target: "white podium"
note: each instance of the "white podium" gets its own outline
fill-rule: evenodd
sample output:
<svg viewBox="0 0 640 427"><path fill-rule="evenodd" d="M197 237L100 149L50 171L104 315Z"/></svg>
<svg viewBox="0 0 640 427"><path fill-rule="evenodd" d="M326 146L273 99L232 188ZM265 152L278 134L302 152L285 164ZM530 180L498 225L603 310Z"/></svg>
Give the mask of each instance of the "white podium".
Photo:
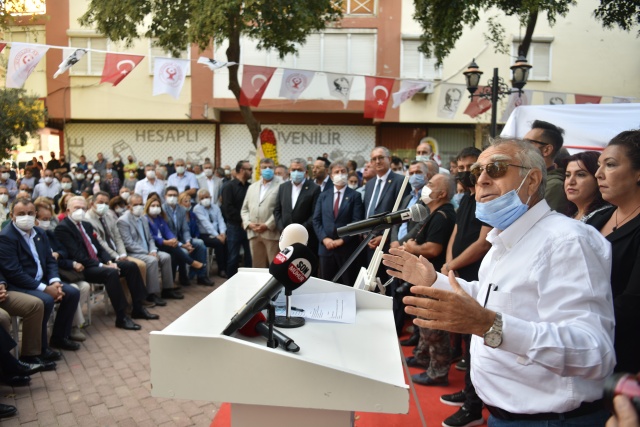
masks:
<svg viewBox="0 0 640 427"><path fill-rule="evenodd" d="M295 329L280 329L300 346L300 353L289 353L280 348L269 349L263 337L225 336L221 333L235 312L261 288L271 276L266 269L241 269L237 274L162 331L152 332L150 338L152 396L160 397L231 402L232 427L258 426L329 426L336 427L353 425L353 411L387 413L407 413L409 408L409 390L405 383L392 313L392 300L387 297L311 277L294 295L344 291L356 293L357 312L355 324L321 322L308 319L305 326Z"/></svg>

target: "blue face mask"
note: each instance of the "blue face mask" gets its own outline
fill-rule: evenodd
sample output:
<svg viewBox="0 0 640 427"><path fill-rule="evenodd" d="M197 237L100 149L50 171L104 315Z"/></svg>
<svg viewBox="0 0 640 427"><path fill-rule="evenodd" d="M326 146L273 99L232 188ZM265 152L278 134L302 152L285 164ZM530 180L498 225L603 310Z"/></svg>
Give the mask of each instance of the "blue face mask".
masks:
<svg viewBox="0 0 640 427"><path fill-rule="evenodd" d="M414 174L410 176L409 181L410 184L414 190L417 190L422 188L425 184L425 178L424 174L420 174L414 173Z"/></svg>
<svg viewBox="0 0 640 427"><path fill-rule="evenodd" d="M299 171L295 170L290 172L290 177L293 183L296 184L300 184L304 179L304 173L303 171Z"/></svg>
<svg viewBox="0 0 640 427"><path fill-rule="evenodd" d="M476 218L481 221L499 230L504 230L524 214L528 209L529 198L526 203L522 203L518 195L521 188L529 173L528 171L517 190L512 190L493 200L484 203L476 202Z"/></svg>
<svg viewBox="0 0 640 427"><path fill-rule="evenodd" d="M463 198L464 194L465 193L457 193L452 197L451 202L456 210L457 209L458 209L460 205L461 199Z"/></svg>
<svg viewBox="0 0 640 427"><path fill-rule="evenodd" d="M274 178L274 169L272 168L261 169L261 175L264 180L269 181Z"/></svg>

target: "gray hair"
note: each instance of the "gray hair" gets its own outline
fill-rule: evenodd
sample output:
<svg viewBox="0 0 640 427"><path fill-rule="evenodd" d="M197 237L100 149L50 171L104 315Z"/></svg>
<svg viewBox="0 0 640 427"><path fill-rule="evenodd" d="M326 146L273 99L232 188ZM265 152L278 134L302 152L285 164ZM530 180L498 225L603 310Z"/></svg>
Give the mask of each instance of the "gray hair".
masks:
<svg viewBox="0 0 640 427"><path fill-rule="evenodd" d="M301 158L294 158L290 161L290 165L292 163L298 163L302 165L305 170L307 169L307 162L305 159Z"/></svg>
<svg viewBox="0 0 640 427"><path fill-rule="evenodd" d="M431 174L431 178L432 177L439 173L440 168L436 161L434 160L428 160L423 162L426 166L428 171L428 174Z"/></svg>
<svg viewBox="0 0 640 427"><path fill-rule="evenodd" d="M342 167L346 169L348 169L343 161L335 161L330 165L329 170L330 168L330 173L333 173L333 169L336 167Z"/></svg>
<svg viewBox="0 0 640 427"><path fill-rule="evenodd" d="M196 201L199 202L200 202L201 197L205 192L209 194L211 198L211 194L210 194L208 189L204 188L202 188L198 190L197 193Z"/></svg>
<svg viewBox="0 0 640 427"><path fill-rule="evenodd" d="M262 158L260 161L260 165L267 164L269 164L275 167L275 163L273 159L269 158Z"/></svg>
<svg viewBox="0 0 640 427"><path fill-rule="evenodd" d="M521 168L519 172L520 176L524 178L531 170L535 169L540 170L542 174L542 178L536 194L539 200L544 199L546 187L546 183L547 175L545 162L538 148L534 145L521 139L505 137L506 138L497 138L490 140L490 147L498 147L502 145L512 145L516 150L515 156L525 169Z"/></svg>
<svg viewBox="0 0 640 427"><path fill-rule="evenodd" d="M391 157L391 153L390 153L389 149L383 146L375 146L372 152L377 149L382 149L384 153L385 156L390 158Z"/></svg>

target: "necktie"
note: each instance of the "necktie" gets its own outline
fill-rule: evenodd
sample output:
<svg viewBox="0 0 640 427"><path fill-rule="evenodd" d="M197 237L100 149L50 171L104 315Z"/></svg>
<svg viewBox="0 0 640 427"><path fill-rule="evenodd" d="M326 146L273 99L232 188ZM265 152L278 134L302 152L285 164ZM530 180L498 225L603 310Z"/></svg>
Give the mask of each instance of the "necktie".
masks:
<svg viewBox="0 0 640 427"><path fill-rule="evenodd" d="M382 179L377 179L376 183L373 196L371 200L367 217L374 215L375 209L377 204L380 191L382 184Z"/></svg>
<svg viewBox="0 0 640 427"><path fill-rule="evenodd" d="M115 245L111 237L109 230L103 217L99 217L99 219L103 227L105 233L105 237L110 248L115 251L116 250Z"/></svg>
<svg viewBox="0 0 640 427"><path fill-rule="evenodd" d="M337 196L335 200L333 212L334 214L334 218L337 218L338 214L339 207L340 201L340 191L337 191L336 196L337 194Z"/></svg>
<svg viewBox="0 0 640 427"><path fill-rule="evenodd" d="M98 258L95 251L94 250L92 245L85 233L80 223L77 223L77 226L82 237L84 244L89 256L92 260L98 261Z"/></svg>

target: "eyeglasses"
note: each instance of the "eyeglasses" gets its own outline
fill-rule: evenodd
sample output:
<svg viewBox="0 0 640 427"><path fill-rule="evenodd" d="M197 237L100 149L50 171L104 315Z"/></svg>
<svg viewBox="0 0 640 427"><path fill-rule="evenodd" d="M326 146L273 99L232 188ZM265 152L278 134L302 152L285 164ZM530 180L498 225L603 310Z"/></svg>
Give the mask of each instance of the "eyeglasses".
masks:
<svg viewBox="0 0 640 427"><path fill-rule="evenodd" d="M386 156L377 156L379 157L375 157L371 158L371 162L376 162L381 161L379 162L385 161L383 160L387 158Z"/></svg>
<svg viewBox="0 0 640 427"><path fill-rule="evenodd" d="M525 139L524 141L531 143L539 144L544 146L548 145L552 145L549 143L540 141L531 139Z"/></svg>
<svg viewBox="0 0 640 427"><path fill-rule="evenodd" d="M476 184L479 178L484 170L490 177L494 179L502 177L507 173L509 166L516 167L523 169L531 169L523 166L510 164L505 161L495 161L487 164L483 166L476 164L471 167L470 173L471 173L470 177L472 184Z"/></svg>

